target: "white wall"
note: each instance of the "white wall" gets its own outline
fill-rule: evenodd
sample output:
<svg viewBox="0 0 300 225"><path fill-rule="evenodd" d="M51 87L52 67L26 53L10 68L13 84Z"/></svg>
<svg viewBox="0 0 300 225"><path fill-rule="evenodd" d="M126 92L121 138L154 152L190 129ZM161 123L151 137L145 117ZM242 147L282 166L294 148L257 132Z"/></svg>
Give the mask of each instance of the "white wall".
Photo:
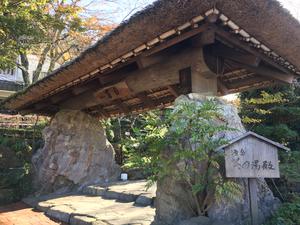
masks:
<svg viewBox="0 0 300 225"><path fill-rule="evenodd" d="M12 70L7 70L3 72L4 71L0 70L0 80L11 81L19 83L23 83L22 71L20 69L16 68ZM32 80L32 75L37 66L39 58L38 56L34 55L28 55L29 66L29 70L30 80ZM43 72L45 76L47 72L49 67L50 61L51 60L47 59L46 60L42 68L42 74ZM56 62L55 68L58 68L59 66L58 62L57 64ZM41 74L40 79L44 77Z"/></svg>

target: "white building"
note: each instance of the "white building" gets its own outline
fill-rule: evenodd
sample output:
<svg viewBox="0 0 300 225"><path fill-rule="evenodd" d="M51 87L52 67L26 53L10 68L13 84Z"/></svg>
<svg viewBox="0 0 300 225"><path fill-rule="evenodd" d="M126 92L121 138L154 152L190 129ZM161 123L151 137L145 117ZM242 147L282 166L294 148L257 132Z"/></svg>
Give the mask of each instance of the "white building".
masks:
<svg viewBox="0 0 300 225"><path fill-rule="evenodd" d="M13 68L15 69L0 70L0 100L5 98L19 90L20 90L25 87L24 86L22 71L18 68ZM30 80L32 80L32 77L33 73L37 67L39 59L39 57L35 55L28 55L29 67L29 72ZM40 79L46 76L49 67L50 61L51 60L47 59L43 66L41 74L39 79ZM56 63L55 68L56 68L60 65Z"/></svg>

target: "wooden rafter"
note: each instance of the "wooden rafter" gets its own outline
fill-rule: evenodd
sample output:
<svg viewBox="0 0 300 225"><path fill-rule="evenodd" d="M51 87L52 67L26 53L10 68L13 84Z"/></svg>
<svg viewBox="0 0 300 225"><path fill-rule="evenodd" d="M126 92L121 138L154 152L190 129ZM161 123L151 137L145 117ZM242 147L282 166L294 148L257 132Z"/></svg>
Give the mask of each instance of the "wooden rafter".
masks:
<svg viewBox="0 0 300 225"><path fill-rule="evenodd" d="M294 75L290 74L284 73L276 69L273 69L269 67L261 65L262 66L256 67L243 64L237 64L240 66L245 68L249 71L258 75L259 75L279 81L286 83L292 83L294 80Z"/></svg>
<svg viewBox="0 0 300 225"><path fill-rule="evenodd" d="M136 95L140 100L144 102L144 104L148 105L150 107L154 107L155 105L152 99L148 96L146 92L142 92L140 93L139 93Z"/></svg>
<svg viewBox="0 0 300 225"><path fill-rule="evenodd" d="M210 25L210 24L205 23L196 28L193 29L181 35L171 39L165 41L156 47L153 48L147 51L143 54L143 56L147 56L152 55L163 50L181 42L198 34L207 30Z"/></svg>
<svg viewBox="0 0 300 225"><path fill-rule="evenodd" d="M280 70L285 73L290 73L290 71L277 63L270 58L264 54L260 52L252 47L246 44L242 41L237 38L237 36L224 30L224 29L219 27L215 25L211 25L215 27L214 28L217 35L216 38L222 40L220 41L224 40L229 43L236 47L237 47L258 57L272 66Z"/></svg>
<svg viewBox="0 0 300 225"><path fill-rule="evenodd" d="M213 45L213 49L212 53L216 56L223 57L221 58L228 59L233 60L233 61L245 64L245 65L254 66L254 67L258 66L261 60L260 59L260 58L252 54L241 52L236 50L232 48L230 48L224 45L219 44L214 46Z"/></svg>

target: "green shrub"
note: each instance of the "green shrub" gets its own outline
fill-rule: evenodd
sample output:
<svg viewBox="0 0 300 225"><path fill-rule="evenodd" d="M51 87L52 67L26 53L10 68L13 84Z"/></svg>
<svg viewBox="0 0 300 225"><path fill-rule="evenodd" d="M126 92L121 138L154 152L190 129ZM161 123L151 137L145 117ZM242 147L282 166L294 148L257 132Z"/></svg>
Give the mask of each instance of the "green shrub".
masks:
<svg viewBox="0 0 300 225"><path fill-rule="evenodd" d="M267 88L247 91L240 93L240 115L244 124L248 129L273 140L286 145L295 151L300 151L300 97L299 99L300 91L300 87L299 83L289 85L277 85Z"/></svg>
<svg viewBox="0 0 300 225"><path fill-rule="evenodd" d="M26 139L18 137L0 137L0 151L1 157L0 178L0 193L0 198L6 195L2 193L11 193L8 199L0 200L0 204L9 203L8 201L17 201L32 192L32 187L31 170L32 142Z"/></svg>
<svg viewBox="0 0 300 225"><path fill-rule="evenodd" d="M299 225L300 223L300 196L295 194L294 194L289 202L283 203L282 205L272 218L271 218L263 225Z"/></svg>
<svg viewBox="0 0 300 225"><path fill-rule="evenodd" d="M181 102L173 110L165 111L163 115L155 114L149 114L144 117L144 126L132 128L133 133L123 140L124 152L126 152L128 159L125 166L130 167L137 167L144 168L149 175L148 180L150 185L159 180L171 175L179 181L184 183L192 194L196 206L195 215L205 215L208 209L215 200L220 201L225 200L238 200L241 196L241 189L239 185L229 180L225 179L221 164L223 157L220 152L214 150L227 142L216 134L226 131L233 130L222 124L217 124L216 121L220 121L221 117L219 112L219 108L214 100L209 100L202 103L201 105L193 102ZM201 165L201 172L204 176L195 176L199 172L199 165Z"/></svg>
<svg viewBox="0 0 300 225"><path fill-rule="evenodd" d="M32 183L30 171L29 164L25 164L23 168L16 168L3 170L3 168L0 172L0 191L1 193L1 189L10 189L12 192L11 200L13 201L17 201L24 197L32 192Z"/></svg>

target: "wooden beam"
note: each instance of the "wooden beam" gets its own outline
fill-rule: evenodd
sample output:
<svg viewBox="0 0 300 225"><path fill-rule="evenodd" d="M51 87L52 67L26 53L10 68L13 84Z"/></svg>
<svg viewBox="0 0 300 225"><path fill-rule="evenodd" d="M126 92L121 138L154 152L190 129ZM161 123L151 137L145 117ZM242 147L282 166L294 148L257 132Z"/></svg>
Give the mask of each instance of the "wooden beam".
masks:
<svg viewBox="0 0 300 225"><path fill-rule="evenodd" d="M98 105L93 107L92 107L86 110L84 110L88 113L94 114L98 114L99 116L99 112L103 117L108 117L109 115L104 108L104 106L102 105Z"/></svg>
<svg viewBox="0 0 300 225"><path fill-rule="evenodd" d="M57 104L61 102L74 97L75 96L85 92L89 90L93 90L101 88L102 86L98 79L94 79L84 84L80 84L72 88L70 89L72 90L67 90L61 93L58 93L54 95L47 99L46 100L48 103L50 99L50 102L53 104ZM45 102L45 99L44 101L41 102Z"/></svg>
<svg viewBox="0 0 300 225"><path fill-rule="evenodd" d="M103 86L99 79L95 79L93 80L87 84L85 85L83 84L79 86L73 88L72 90L72 94L74 95L78 95L92 89L98 89L102 87L103 87Z"/></svg>
<svg viewBox="0 0 300 225"><path fill-rule="evenodd" d="M229 94L229 90L227 86L222 82L220 78L217 78L217 85L218 89L222 95L226 95Z"/></svg>
<svg viewBox="0 0 300 225"><path fill-rule="evenodd" d="M264 77L274 79L278 81L291 84L294 80L295 79L294 75L284 73L278 70L273 69L269 67L261 65L262 66L256 67L250 66L242 64L236 64L246 69L251 72Z"/></svg>
<svg viewBox="0 0 300 225"><path fill-rule="evenodd" d="M56 104L65 99L72 97L72 94L69 92L63 92L65 93L60 93L50 97L49 99L52 104Z"/></svg>
<svg viewBox="0 0 300 225"><path fill-rule="evenodd" d="M191 30L184 33L183 34L166 41L162 43L158 46L153 48L146 52L141 54L143 57L152 55L161 51L176 44L196 35L210 28L210 24L203 24L196 28L191 29ZM88 92L89 87L82 87L78 88L74 88L71 92L71 95L69 92L65 97L57 95L52 97L51 100L52 103L59 103L67 99L73 98L73 94L76 95L84 95L87 90ZM112 75L119 72L115 72L112 74L109 74L101 75L99 79L103 84L105 84L109 82L117 82L117 80L111 81L114 79L119 79L119 81L128 75L126 73L122 73L117 76ZM136 60L134 59L124 63L126 64L124 65L130 65ZM113 71L120 68L118 65ZM89 97L81 99L83 100L83 102ZM124 64L121 65L123 68ZM108 72L112 73L112 71Z"/></svg>
<svg viewBox="0 0 300 225"><path fill-rule="evenodd" d="M240 87L234 89L230 89L230 92L228 93L235 93L245 91L252 90L260 88L265 88L273 86L277 84L279 84L275 81L263 81L265 82L261 82L252 84L252 86L248 86Z"/></svg>
<svg viewBox="0 0 300 225"><path fill-rule="evenodd" d="M143 93L139 93L136 95L142 102L150 107L154 107L155 105L152 99L148 96L146 92L141 92Z"/></svg>
<svg viewBox="0 0 300 225"><path fill-rule="evenodd" d="M215 43L215 31L209 27L208 26L207 30L191 38L191 43L193 47L203 47L203 46Z"/></svg>
<svg viewBox="0 0 300 225"><path fill-rule="evenodd" d="M234 49L226 46L222 44L218 44L215 46L213 46L212 54L215 56L217 56L221 57L225 59L229 59L237 62L242 63L246 65L254 66L254 67L258 66L261 60L260 59L260 58L252 54L246 53L241 52Z"/></svg>
<svg viewBox="0 0 300 225"><path fill-rule="evenodd" d="M177 91L175 86L171 85L169 86L168 87L168 88L170 92L173 96L177 98L179 95Z"/></svg>
<svg viewBox="0 0 300 225"><path fill-rule="evenodd" d="M207 30L210 26L209 24L205 23L205 24L186 32L180 35L162 43L156 47L153 48L147 51L142 55L147 56L154 54L163 50L176 44L181 42L198 34L202 32Z"/></svg>
<svg viewBox="0 0 300 225"><path fill-rule="evenodd" d="M171 103L175 100L174 96L164 96L154 101L154 103L153 107L151 107L143 103L130 106L130 113L134 113L138 112L138 113L149 110L157 108L158 106L162 106L159 108L163 108L163 106L169 103ZM125 112L113 110L108 112L111 116L115 115L126 114Z"/></svg>
<svg viewBox="0 0 300 225"><path fill-rule="evenodd" d="M264 77L255 76L253 77L249 77L251 78L237 80L231 83L227 83L226 85L230 91L231 88L232 89L236 89L244 87L248 87L254 85L254 84L263 82L267 81L269 81L264 78Z"/></svg>
<svg viewBox="0 0 300 225"><path fill-rule="evenodd" d="M166 52L162 52L164 53L156 54L155 54L148 56L139 55L136 60L137 66L138 64L139 69L143 69L155 64L159 63L163 61L173 53Z"/></svg>
<svg viewBox="0 0 300 225"><path fill-rule="evenodd" d="M258 57L272 66L280 70L285 73L290 73L290 71L284 67L278 64L270 58L264 54L262 53L261 53L252 47L248 45L243 41L238 39L236 35L230 33L221 28L216 26L217 25L212 25L215 29L217 35L217 39L224 40L229 43L250 53Z"/></svg>
<svg viewBox="0 0 300 225"><path fill-rule="evenodd" d="M161 63L155 64L151 66L141 70L137 70L133 72L126 73L125 78L120 82L125 82L130 92L127 93L127 95L120 95L119 98L124 97L130 94L134 94L157 88L162 87L166 87L170 85L179 84L179 71L184 68L189 68L196 61L202 60L198 57L199 55L199 48L186 48L180 52L165 58ZM104 87L97 90L88 91L72 98L68 100L61 104L62 107L68 109L83 109L91 107L95 105L101 104L105 104L115 99L107 97L100 98L98 94L104 91L108 87ZM118 86L119 82L111 85L112 86Z"/></svg>
<svg viewBox="0 0 300 225"><path fill-rule="evenodd" d="M115 104L123 113L127 114L131 111L130 110L129 106L120 99L118 99L114 101L113 104Z"/></svg>

